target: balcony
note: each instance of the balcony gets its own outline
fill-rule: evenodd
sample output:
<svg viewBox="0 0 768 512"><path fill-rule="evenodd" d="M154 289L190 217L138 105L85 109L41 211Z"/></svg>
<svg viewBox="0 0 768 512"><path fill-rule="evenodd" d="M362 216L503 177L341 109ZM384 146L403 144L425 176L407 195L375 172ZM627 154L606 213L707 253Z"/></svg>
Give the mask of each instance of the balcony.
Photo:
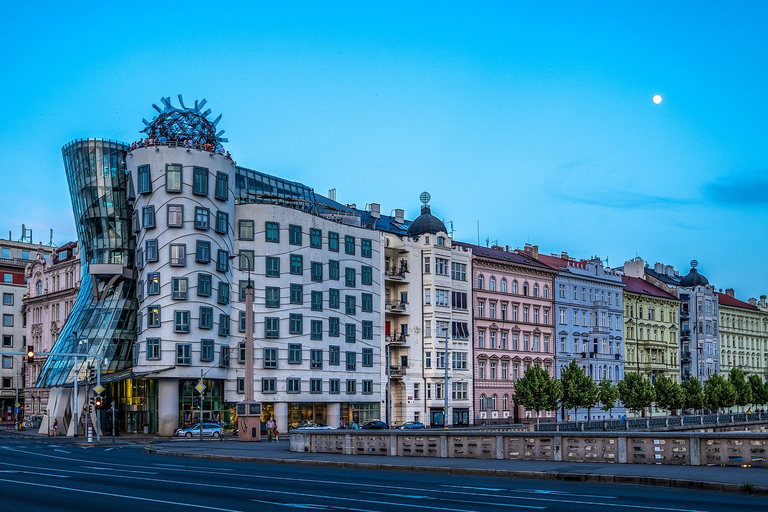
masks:
<svg viewBox="0 0 768 512"><path fill-rule="evenodd" d="M690 351L686 351L688 352L683 352L681 356L681 363L690 363L692 360L692 356Z"/></svg>
<svg viewBox="0 0 768 512"><path fill-rule="evenodd" d="M403 301L397 300L393 300L387 299L385 303L385 307L387 311L394 313L404 313L406 309L407 303Z"/></svg>
<svg viewBox="0 0 768 512"><path fill-rule="evenodd" d="M610 327L604 326L591 326L589 332L593 335L606 335L610 334L611 330Z"/></svg>
<svg viewBox="0 0 768 512"><path fill-rule="evenodd" d="M687 329L683 330L680 333L681 338L690 338L691 336L691 331Z"/></svg>
<svg viewBox="0 0 768 512"><path fill-rule="evenodd" d="M401 379L406 373L406 367L400 366L391 365L389 370L389 374L391 378L396 378Z"/></svg>
<svg viewBox="0 0 768 512"><path fill-rule="evenodd" d="M680 317L683 318L689 318L689 310L687 309L681 309L680 313Z"/></svg>
<svg viewBox="0 0 768 512"><path fill-rule="evenodd" d="M386 269L385 274L385 278L389 280L393 280L400 281L406 279L407 270L400 268L402 269L396 270Z"/></svg>
<svg viewBox="0 0 768 512"><path fill-rule="evenodd" d="M621 358L620 354L614 354L615 361L616 360L620 360L620 356Z"/></svg>
<svg viewBox="0 0 768 512"><path fill-rule="evenodd" d="M407 334L400 333L392 335L386 335L385 339L386 343L393 345L404 345L407 341Z"/></svg>

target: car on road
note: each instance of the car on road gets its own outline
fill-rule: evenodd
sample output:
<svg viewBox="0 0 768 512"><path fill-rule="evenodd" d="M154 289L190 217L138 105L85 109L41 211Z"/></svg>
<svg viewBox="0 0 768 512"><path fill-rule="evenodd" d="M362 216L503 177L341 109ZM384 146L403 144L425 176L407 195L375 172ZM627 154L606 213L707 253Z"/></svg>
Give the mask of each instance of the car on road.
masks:
<svg viewBox="0 0 768 512"><path fill-rule="evenodd" d="M425 429L426 427L423 423L414 421L409 421L400 426L400 429Z"/></svg>
<svg viewBox="0 0 768 512"><path fill-rule="evenodd" d="M204 422L202 432L203 437L211 437L221 439L222 437L222 429L221 425L214 423L210 423ZM187 437L200 436L200 426L198 422L187 427L176 429L173 436L180 437Z"/></svg>
<svg viewBox="0 0 768 512"><path fill-rule="evenodd" d="M378 420L371 420L363 423L360 427L362 429L388 429L390 428L388 424L382 421Z"/></svg>

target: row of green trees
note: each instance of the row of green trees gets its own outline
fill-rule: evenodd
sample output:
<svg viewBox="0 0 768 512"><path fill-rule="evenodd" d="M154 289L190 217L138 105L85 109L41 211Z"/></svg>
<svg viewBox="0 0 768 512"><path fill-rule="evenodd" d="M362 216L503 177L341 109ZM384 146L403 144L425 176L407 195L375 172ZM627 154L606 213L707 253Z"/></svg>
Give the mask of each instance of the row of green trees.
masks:
<svg viewBox="0 0 768 512"><path fill-rule="evenodd" d="M627 373L624 379L616 384L606 379L596 384L573 359L563 372L559 380L540 367L531 367L515 385L515 403L536 412L537 421L541 411L555 410L561 406L568 410L573 409L577 418L579 409L587 408L587 417L591 416L591 409L601 404L602 409L610 413L619 400L630 410L636 412L649 407L655 403L658 408L669 412L686 409L702 411L706 409L715 411L737 405L758 407L768 404L768 384L756 375L751 375L748 380L740 369L733 367L727 379L719 375L712 375L703 386L697 379L691 379L679 384L665 375L658 375L653 383L638 373Z"/></svg>

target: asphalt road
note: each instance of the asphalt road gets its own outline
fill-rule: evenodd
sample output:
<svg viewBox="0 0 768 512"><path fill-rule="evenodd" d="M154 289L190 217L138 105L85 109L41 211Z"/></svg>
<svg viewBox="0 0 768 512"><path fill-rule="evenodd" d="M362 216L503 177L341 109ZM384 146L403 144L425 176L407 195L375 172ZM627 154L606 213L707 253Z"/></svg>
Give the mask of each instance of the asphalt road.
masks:
<svg viewBox="0 0 768 512"><path fill-rule="evenodd" d="M3 510L64 511L132 510L165 512L199 510L222 511L282 511L295 508L335 511L429 511L462 512L493 510L602 511L697 511L768 510L768 499L759 496L628 485L524 480L508 478L436 474L430 473L341 469L322 467L174 458L144 453L142 446L126 445L88 447L34 440L4 438L0 447L0 502Z"/></svg>

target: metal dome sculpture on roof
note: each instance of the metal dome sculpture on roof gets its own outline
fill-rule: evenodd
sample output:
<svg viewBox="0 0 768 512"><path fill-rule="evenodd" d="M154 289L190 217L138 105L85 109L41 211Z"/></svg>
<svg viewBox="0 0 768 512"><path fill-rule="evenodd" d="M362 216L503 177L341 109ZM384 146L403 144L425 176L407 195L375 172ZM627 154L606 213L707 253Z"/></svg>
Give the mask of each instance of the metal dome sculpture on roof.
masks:
<svg viewBox="0 0 768 512"><path fill-rule="evenodd" d="M690 264L691 268L690 272L680 280L680 286L686 288L693 288L697 286L704 285L708 285L709 283L707 278L698 272L696 268L698 264L697 260L692 260Z"/></svg>
<svg viewBox="0 0 768 512"><path fill-rule="evenodd" d="M427 233L435 234L439 232L447 233L447 230L443 222L433 215L432 216L430 208L427 204L431 198L430 194L428 192L424 192L419 196L422 203L421 211L421 215L414 220L408 228L408 236L418 236Z"/></svg>
<svg viewBox="0 0 768 512"><path fill-rule="evenodd" d="M206 98L199 102L196 99L193 107L185 107L181 93L178 97L181 108L177 108L172 105L170 97L161 98L164 108L163 110L155 104L151 105L157 110L158 115L150 122L142 118L145 127L140 133L146 133L149 138L157 139L164 137L169 140L188 141L199 144L209 144L214 147L223 142L228 142L227 138L222 138L223 130L216 132L216 126L222 117L220 114L213 122L206 118L213 112L209 109L202 111L203 106L207 103Z"/></svg>

